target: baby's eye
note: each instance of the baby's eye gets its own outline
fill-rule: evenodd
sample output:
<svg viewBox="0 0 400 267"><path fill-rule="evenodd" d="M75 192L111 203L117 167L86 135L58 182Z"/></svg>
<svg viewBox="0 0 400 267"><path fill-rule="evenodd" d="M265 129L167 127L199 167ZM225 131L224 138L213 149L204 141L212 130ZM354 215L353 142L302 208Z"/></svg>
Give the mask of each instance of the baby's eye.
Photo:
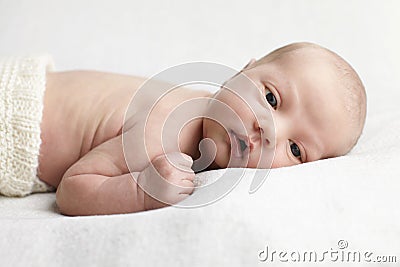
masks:
<svg viewBox="0 0 400 267"><path fill-rule="evenodd" d="M301 153L300 149L297 144L291 141L289 141L291 152L295 157L301 159Z"/></svg>
<svg viewBox="0 0 400 267"><path fill-rule="evenodd" d="M277 101L276 98L273 93L272 93L267 89L266 88L266 92L265 94L267 102L272 106L272 108L276 109L277 105Z"/></svg>

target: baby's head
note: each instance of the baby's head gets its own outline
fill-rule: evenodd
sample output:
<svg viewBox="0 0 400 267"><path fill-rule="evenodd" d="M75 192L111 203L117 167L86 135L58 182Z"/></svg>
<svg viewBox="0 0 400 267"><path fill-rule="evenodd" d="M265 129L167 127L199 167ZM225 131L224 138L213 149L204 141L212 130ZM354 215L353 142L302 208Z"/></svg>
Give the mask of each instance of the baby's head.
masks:
<svg viewBox="0 0 400 267"><path fill-rule="evenodd" d="M257 61L251 60L243 70L226 82L213 97L216 101L211 101L209 109L211 113L218 114L219 120L203 119L203 137L211 138L215 142L217 151L213 166L217 168L234 167L240 165L241 158L248 157L245 168L281 167L344 155L350 151L358 141L364 125L366 113L366 96L364 86L354 69L342 58L328 49L312 43L294 43L275 50ZM217 102L226 104L239 116L234 119L230 115L224 118ZM258 95L250 92L251 83L242 82L244 76L253 82L253 88L257 87ZM274 158L270 157L272 145L274 150ZM262 104L260 100L261 93L264 97Z"/></svg>

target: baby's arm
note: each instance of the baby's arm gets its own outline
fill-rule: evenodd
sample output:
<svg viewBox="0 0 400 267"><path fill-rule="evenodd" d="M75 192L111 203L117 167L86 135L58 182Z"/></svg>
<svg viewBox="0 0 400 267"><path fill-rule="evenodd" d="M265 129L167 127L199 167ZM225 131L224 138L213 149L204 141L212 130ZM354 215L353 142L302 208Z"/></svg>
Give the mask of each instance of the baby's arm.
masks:
<svg viewBox="0 0 400 267"><path fill-rule="evenodd" d="M56 201L61 213L68 215L87 215L100 214L123 213L134 212L140 210L143 204L143 198L142 194L130 173L123 170L124 160L122 146L122 136L120 135L98 146L89 152L67 170L62 179L57 189L56 196Z"/></svg>
<svg viewBox="0 0 400 267"><path fill-rule="evenodd" d="M93 149L68 169L64 175L58 187L56 194L56 202L62 214L69 215L89 215L112 214L129 213L166 206L166 204L160 202L147 195L135 181L132 175L136 175L135 177L140 185L148 189L156 185L161 193L160 197L172 204L176 203L188 196L193 190L193 183L194 173L190 168L191 162L180 162L183 171L173 167L164 155L156 157L149 166L139 173L130 173L126 166L122 146L122 136L120 135L100 145ZM161 174L166 180L173 184L178 185L183 187L172 186L168 183L161 183L157 173Z"/></svg>

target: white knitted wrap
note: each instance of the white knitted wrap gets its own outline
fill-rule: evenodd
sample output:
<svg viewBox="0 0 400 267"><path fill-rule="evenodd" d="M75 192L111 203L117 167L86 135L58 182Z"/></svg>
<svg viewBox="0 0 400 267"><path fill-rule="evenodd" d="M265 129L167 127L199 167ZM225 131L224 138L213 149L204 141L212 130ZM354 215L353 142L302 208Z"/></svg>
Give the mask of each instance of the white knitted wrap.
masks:
<svg viewBox="0 0 400 267"><path fill-rule="evenodd" d="M0 194L8 196L25 196L31 193L40 192L54 191L55 189L39 179L36 175L38 165L39 151L41 142L40 135L40 125L42 118L43 102L46 80L46 70L51 70L55 68L51 57L47 55L33 57L8 58L0 61L0 171Z"/></svg>

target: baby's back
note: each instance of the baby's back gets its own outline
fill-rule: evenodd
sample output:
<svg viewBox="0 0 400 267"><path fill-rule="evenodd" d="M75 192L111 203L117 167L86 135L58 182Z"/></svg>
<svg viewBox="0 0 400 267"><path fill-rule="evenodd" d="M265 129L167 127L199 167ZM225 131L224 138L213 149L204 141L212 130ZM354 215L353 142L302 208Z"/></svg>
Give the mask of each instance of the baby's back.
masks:
<svg viewBox="0 0 400 267"><path fill-rule="evenodd" d="M44 104L43 118L41 126L41 137L42 141L40 153L38 176L42 180L57 188L66 170L95 147L121 134L126 110L132 98L146 79L139 77L92 71L70 71L68 72L48 73ZM184 101L195 97L208 96L210 92L178 88L159 101L149 117L142 112L135 112L127 118L130 134L134 144L134 149L135 172L145 168L152 158L162 153L167 147L163 146L160 138L162 130L162 123L174 108ZM180 133L179 144L182 152L189 153L197 150L198 142L202 135L201 122L197 120L187 124ZM129 172L123 155L122 144L109 148L117 151L113 152L116 161L120 162L121 172L125 173ZM153 99L154 91L149 90L141 94L143 99L143 106L153 105L155 103L146 103ZM134 143L143 142L144 137L150 142L146 152ZM149 127L145 137L143 131L144 122ZM167 144L173 141L164 140ZM91 167L97 169L95 165ZM103 167L99 166L99 170Z"/></svg>
<svg viewBox="0 0 400 267"><path fill-rule="evenodd" d="M96 146L118 135L122 127L125 111L131 97L143 82L144 78L109 73L90 71L70 71L66 72L49 72L47 76L43 115L41 126L41 137L42 141L40 152L38 175L40 179L45 181L51 185L57 187L65 171L80 158Z"/></svg>

